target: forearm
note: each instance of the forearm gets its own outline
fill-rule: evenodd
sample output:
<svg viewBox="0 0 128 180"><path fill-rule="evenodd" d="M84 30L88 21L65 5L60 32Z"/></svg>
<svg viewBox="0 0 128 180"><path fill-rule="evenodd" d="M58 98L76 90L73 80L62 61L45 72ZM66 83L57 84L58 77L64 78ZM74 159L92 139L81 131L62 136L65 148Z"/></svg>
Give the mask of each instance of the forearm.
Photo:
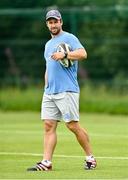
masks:
<svg viewBox="0 0 128 180"><path fill-rule="evenodd" d="M77 59L78 60L86 59L87 58L87 54L86 50L81 48L82 49L78 49L73 51L68 52L67 57L68 59L75 60Z"/></svg>
<svg viewBox="0 0 128 180"><path fill-rule="evenodd" d="M73 60L80 60L88 58L87 57L87 53L85 49L83 48L79 49L73 51L69 51L66 56L66 58L67 58ZM51 57L53 59L59 61L57 60L64 59L65 57L65 53L61 52L54 52Z"/></svg>

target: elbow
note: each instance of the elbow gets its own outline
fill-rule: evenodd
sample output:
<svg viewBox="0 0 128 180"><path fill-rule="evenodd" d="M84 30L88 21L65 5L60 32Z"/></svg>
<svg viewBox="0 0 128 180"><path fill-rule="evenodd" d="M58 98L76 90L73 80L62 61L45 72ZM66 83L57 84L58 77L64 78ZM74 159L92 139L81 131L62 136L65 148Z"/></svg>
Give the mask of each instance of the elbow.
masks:
<svg viewBox="0 0 128 180"><path fill-rule="evenodd" d="M84 51L80 54L82 55L81 58L81 59L85 60L83 59L87 59L87 54L86 50L82 50Z"/></svg>
<svg viewBox="0 0 128 180"><path fill-rule="evenodd" d="M84 59L87 59L87 52L85 51L84 55Z"/></svg>

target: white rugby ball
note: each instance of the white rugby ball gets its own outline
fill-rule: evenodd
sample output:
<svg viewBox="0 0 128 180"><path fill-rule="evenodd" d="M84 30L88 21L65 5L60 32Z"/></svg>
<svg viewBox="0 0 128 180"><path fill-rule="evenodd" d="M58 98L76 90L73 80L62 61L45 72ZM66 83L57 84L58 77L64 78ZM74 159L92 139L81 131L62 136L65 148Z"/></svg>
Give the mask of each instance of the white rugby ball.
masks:
<svg viewBox="0 0 128 180"><path fill-rule="evenodd" d="M59 44L57 48L57 52L67 52L67 54L70 50L71 52L71 48L69 44L65 43L60 43L62 44ZM61 64L62 65L65 67L67 67L67 68L72 66L73 65L73 61L69 59L65 58L63 60L59 60L59 61Z"/></svg>

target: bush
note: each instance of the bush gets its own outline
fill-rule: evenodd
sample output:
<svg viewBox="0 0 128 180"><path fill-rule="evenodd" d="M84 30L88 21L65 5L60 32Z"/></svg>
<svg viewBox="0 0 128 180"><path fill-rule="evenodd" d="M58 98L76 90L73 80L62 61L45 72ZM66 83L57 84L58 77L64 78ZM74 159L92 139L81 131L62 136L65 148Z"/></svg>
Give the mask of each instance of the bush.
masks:
<svg viewBox="0 0 128 180"><path fill-rule="evenodd" d="M80 111L83 112L95 112L102 113L121 114L128 114L128 94L121 94L112 90L107 89L106 86L94 87L85 85L82 89L81 87L80 102ZM33 88L28 88L24 90L18 89L17 88L3 89L0 90L0 110L3 110L8 111L6 110L15 111L40 111L43 90L41 87L35 88L31 87Z"/></svg>

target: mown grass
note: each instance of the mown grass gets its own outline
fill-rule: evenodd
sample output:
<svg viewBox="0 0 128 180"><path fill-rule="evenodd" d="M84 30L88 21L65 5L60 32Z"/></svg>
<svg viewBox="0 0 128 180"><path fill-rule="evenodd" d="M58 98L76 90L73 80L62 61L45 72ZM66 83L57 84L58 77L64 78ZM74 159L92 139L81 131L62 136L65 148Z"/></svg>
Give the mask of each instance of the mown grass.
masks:
<svg viewBox="0 0 128 180"><path fill-rule="evenodd" d="M57 130L58 140L53 159L53 171L49 172L27 172L26 169L42 159L42 154L43 150L42 141L43 132L42 127L42 123L40 120L40 114L37 112L0 112L0 163L0 179L103 179L128 179L128 150L128 134L127 136L128 128L128 116L117 115L95 114L88 114L82 113L80 116L80 120L82 127L86 128L89 132L93 151L97 159L98 164L97 168L93 171L85 171L83 168L84 159L84 155L83 151L76 141L75 137L66 127L63 123L59 123ZM32 155L37 153L37 156ZM26 155L22 154L26 152Z"/></svg>
<svg viewBox="0 0 128 180"><path fill-rule="evenodd" d="M86 86L82 88L81 87L80 106L80 111L83 112L98 112L114 114L128 114L128 92L127 92L123 94L119 92L119 93L114 90L112 91L109 90L104 87L94 87ZM24 90L19 89L17 88L1 89L0 92L0 109L3 110L26 111L40 111L40 107L43 93L43 89L38 87L37 88L31 87L33 88L28 88Z"/></svg>

